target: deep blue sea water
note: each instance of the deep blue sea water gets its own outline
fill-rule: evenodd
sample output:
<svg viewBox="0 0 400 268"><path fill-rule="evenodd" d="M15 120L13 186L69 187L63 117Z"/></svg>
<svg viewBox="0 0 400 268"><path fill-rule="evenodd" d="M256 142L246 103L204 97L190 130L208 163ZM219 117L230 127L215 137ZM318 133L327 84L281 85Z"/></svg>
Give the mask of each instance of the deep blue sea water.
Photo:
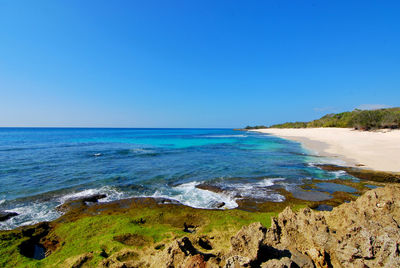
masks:
<svg viewBox="0 0 400 268"><path fill-rule="evenodd" d="M299 185L313 178L323 179L348 178L347 174L339 172L328 172L314 167L313 163L333 161L314 156L305 150L297 143L268 135L251 132L243 132L226 129L128 129L30 128L0 128L0 210L16 211L20 215L0 224L0 230L57 218L60 214L55 210L56 206L69 199L97 193L105 193L108 197L101 202L136 196L151 196L168 197L190 206L202 208L211 208L219 201L225 202L225 208L235 208L237 198L250 197L261 200L281 201L285 198L275 191L278 186L295 192ZM194 187L201 182L208 182L227 190L223 193L215 193Z"/></svg>

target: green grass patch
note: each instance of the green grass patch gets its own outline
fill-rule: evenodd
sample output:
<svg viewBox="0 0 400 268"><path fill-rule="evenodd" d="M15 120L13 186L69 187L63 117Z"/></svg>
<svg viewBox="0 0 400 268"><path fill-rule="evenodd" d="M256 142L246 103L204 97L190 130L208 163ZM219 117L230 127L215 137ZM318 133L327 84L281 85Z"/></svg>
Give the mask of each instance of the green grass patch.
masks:
<svg viewBox="0 0 400 268"><path fill-rule="evenodd" d="M22 236L20 231L0 232L0 267L59 267L65 265L67 260L89 252L93 252L93 258L87 263L91 266L96 266L105 259L104 252L110 256L124 249L131 249L140 254L150 249L154 251L159 250L166 244L177 238L185 236L189 237L206 235L214 238L213 242L216 248L227 250L230 246L230 238L243 226L255 222L260 222L266 227L271 227L271 216L276 216L279 212L249 212L237 209L229 210L205 210L176 205L165 205L161 206L141 207L136 206L128 209L119 210L114 207L107 209L99 208L103 212L99 215L82 214L82 217L70 220L62 218L53 223L54 227L47 236L58 240L58 248L43 260L35 260L22 256L19 252L18 247L27 237ZM191 234L183 231L186 224L195 226L196 233Z"/></svg>

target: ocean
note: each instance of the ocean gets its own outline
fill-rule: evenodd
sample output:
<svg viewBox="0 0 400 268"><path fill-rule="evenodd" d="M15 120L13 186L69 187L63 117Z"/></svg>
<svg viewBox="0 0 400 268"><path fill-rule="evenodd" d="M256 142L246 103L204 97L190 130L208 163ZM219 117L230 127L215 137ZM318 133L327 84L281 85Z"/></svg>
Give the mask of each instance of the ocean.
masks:
<svg viewBox="0 0 400 268"><path fill-rule="evenodd" d="M261 133L237 131L229 129L150 129L56 128L0 128L0 210L16 212L20 215L0 223L0 229L9 229L46 220L53 220L61 215L55 207L70 199L101 193L108 195L99 201L104 202L126 198L143 196L171 198L189 206L200 208L215 208L215 203L225 203L221 209L237 208L237 198L252 198L261 202L266 201L281 202L285 198L275 190L282 188L295 193L299 191L299 186L314 178L324 180L339 178L355 179L343 172L328 172L315 167L315 163L330 163L338 161L317 156L301 147L298 143ZM225 191L218 193L196 188L201 182L217 186Z"/></svg>

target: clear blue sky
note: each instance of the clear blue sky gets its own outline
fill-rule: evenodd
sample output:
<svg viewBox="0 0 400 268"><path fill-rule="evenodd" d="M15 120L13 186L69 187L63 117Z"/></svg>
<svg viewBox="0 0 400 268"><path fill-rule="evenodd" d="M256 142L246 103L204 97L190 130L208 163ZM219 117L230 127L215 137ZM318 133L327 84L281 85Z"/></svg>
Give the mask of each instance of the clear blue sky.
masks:
<svg viewBox="0 0 400 268"><path fill-rule="evenodd" d="M249 124L271 124L285 121L310 120L331 112L350 110L359 107L400 106L400 1L285 1L281 0L247 1L148 1L30 1L0 0L0 126L82 126L129 127L240 127Z"/></svg>

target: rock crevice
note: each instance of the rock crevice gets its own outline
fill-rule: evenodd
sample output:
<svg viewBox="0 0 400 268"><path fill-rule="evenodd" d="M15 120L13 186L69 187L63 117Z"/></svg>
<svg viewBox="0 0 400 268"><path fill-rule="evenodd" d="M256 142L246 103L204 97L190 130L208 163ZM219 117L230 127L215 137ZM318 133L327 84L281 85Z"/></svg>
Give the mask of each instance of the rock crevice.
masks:
<svg viewBox="0 0 400 268"><path fill-rule="evenodd" d="M236 235L231 238L231 251L217 258L213 257L209 258L195 249L187 237L175 241L166 248L162 256L162 263L166 263L166 267L187 267L191 261L196 260L199 267L224 267L228 268L245 267L322 267L326 268L335 267L400 267L400 231L398 223L400 222L400 187L391 185L369 191L355 201L343 204L330 211L316 211L309 208L305 208L295 212L289 206L276 217L272 218L271 226L268 230L259 223L255 223L243 227Z"/></svg>

